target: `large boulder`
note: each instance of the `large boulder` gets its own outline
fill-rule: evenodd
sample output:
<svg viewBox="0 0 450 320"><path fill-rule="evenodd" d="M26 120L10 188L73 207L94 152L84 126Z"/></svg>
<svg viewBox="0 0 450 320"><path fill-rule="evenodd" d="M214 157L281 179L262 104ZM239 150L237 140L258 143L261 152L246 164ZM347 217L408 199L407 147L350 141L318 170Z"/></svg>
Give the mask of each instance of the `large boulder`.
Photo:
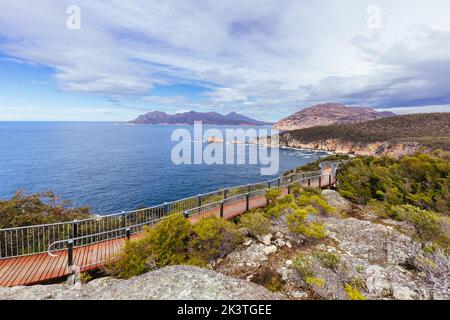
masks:
<svg viewBox="0 0 450 320"><path fill-rule="evenodd" d="M264 300L279 299L279 296L272 293L263 287L247 281L229 277L206 269L190 266L170 266L138 276L128 280L120 280L112 278L101 278L79 287L68 287L62 284L50 285L41 285L26 287L0 288L0 300L10 300L14 299L37 300L51 299L58 300L124 300L128 299L139 300L199 300L203 299L218 300Z"/></svg>

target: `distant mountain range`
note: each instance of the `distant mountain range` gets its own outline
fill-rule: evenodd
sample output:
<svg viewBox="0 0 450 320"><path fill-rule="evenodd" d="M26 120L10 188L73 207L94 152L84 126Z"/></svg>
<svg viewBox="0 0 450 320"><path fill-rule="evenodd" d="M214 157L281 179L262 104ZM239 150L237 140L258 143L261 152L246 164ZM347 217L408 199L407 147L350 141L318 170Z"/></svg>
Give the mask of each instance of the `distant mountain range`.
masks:
<svg viewBox="0 0 450 320"><path fill-rule="evenodd" d="M192 111L184 113L178 113L174 115L171 115L164 112L154 111L141 115L134 120L130 121L131 124L154 125L160 124L167 125L192 125L196 121L200 121L204 124L217 125L243 125L252 126L269 125L273 123L270 123L256 120L235 112L232 112L226 115L222 115L216 112L207 112L205 113Z"/></svg>
<svg viewBox="0 0 450 320"><path fill-rule="evenodd" d="M394 116L396 115L391 112L378 112L373 109L365 107L348 107L339 103L326 103L304 109L286 118L281 120L274 125L274 128L284 131L289 131L314 127L319 126L325 126L335 124L343 124L363 122Z"/></svg>

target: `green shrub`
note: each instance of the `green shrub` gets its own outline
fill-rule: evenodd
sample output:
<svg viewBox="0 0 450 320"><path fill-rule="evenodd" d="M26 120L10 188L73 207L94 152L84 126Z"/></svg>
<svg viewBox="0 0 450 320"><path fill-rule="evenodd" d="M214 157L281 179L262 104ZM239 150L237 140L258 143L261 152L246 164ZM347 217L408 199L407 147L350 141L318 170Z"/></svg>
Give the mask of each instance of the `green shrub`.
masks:
<svg viewBox="0 0 450 320"><path fill-rule="evenodd" d="M146 228L144 235L141 239L126 242L123 254L120 255L118 261L114 263L108 268L109 272L122 278L127 278L141 274L155 267L163 267L167 265L182 264L188 260L188 255L187 244L191 231L191 224L181 213L169 215L158 223L152 228Z"/></svg>
<svg viewBox="0 0 450 320"><path fill-rule="evenodd" d="M380 158L366 157L358 157L348 162L341 164L338 171L339 191L343 196L358 204L366 204L372 199L392 205L410 204L425 210L434 211L445 215L449 215L450 203L450 153L441 151L430 154L417 154L413 156L406 156L398 160L385 157Z"/></svg>
<svg viewBox="0 0 450 320"><path fill-rule="evenodd" d="M337 210L336 209L327 203L325 199L319 194L315 194L310 192L305 192L299 196L297 201L298 205L303 206L311 206L315 208L318 213L323 214L329 214L333 213Z"/></svg>
<svg viewBox="0 0 450 320"><path fill-rule="evenodd" d="M276 200L281 196L281 190L279 189L271 189L267 191L266 190L265 197L266 199L268 204L272 203Z"/></svg>
<svg viewBox="0 0 450 320"><path fill-rule="evenodd" d="M323 288L324 287L326 282L325 281L323 278L311 277L307 277L305 281L305 282L311 286L315 285L316 286L319 288Z"/></svg>
<svg viewBox="0 0 450 320"><path fill-rule="evenodd" d="M347 294L349 300L366 300L366 297L356 288L349 284L345 284L344 288Z"/></svg>
<svg viewBox="0 0 450 320"><path fill-rule="evenodd" d="M312 264L311 257L305 254L301 253L295 257L295 258L292 265L293 269L297 271L302 279L306 282L306 279L315 277L314 273L312 269Z"/></svg>
<svg viewBox="0 0 450 320"><path fill-rule="evenodd" d="M70 208L71 202L58 198L53 192L46 192L27 195L22 192L18 192L9 200L0 200L0 228L8 228L44 224L67 221L78 219L85 219L91 217L90 210L88 207Z"/></svg>
<svg viewBox="0 0 450 320"><path fill-rule="evenodd" d="M247 229L251 235L255 237L264 235L269 233L271 228L271 222L261 211L257 210L258 211L253 211L245 214L240 217L238 224L239 227Z"/></svg>
<svg viewBox="0 0 450 320"><path fill-rule="evenodd" d="M296 209L286 215L286 221L288 228L290 232L296 234L300 234L310 238L320 239L326 237L326 229L323 223L318 222L314 221L307 221L309 215L313 212L314 208L309 206L310 210L309 212L307 207Z"/></svg>
<svg viewBox="0 0 450 320"><path fill-rule="evenodd" d="M211 217L200 220L193 227L193 235L189 242L189 246L191 250L192 255L208 262L224 256L233 250L242 239L242 237L238 230L236 225L223 219L215 217Z"/></svg>
<svg viewBox="0 0 450 320"><path fill-rule="evenodd" d="M419 208L411 205L403 205L399 206L393 206L390 210L390 215L394 218L403 221L407 221L414 225L416 231L420 239L424 241L429 241L433 240L437 238L442 234L441 225L441 220L439 216L435 213L425 210Z"/></svg>
<svg viewBox="0 0 450 320"><path fill-rule="evenodd" d="M335 253L324 251L319 251L319 250L314 252L314 256L318 259L323 266L330 269L338 269L341 260L339 255Z"/></svg>

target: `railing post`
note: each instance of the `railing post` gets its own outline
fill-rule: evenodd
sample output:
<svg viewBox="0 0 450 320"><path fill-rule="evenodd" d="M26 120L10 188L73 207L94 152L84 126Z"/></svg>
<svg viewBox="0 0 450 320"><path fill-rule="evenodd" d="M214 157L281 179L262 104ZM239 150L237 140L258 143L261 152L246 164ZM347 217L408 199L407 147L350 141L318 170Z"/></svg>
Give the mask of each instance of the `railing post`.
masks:
<svg viewBox="0 0 450 320"><path fill-rule="evenodd" d="M200 193L198 196L198 207L201 207L202 205L202 196Z"/></svg>
<svg viewBox="0 0 450 320"><path fill-rule="evenodd" d="M228 190L226 187L223 191L223 198L224 200L227 199L228 194Z"/></svg>
<svg viewBox="0 0 450 320"><path fill-rule="evenodd" d="M311 180L312 179L308 178L308 187L312 186L311 185Z"/></svg>
<svg viewBox="0 0 450 320"><path fill-rule="evenodd" d="M72 239L74 239L78 237L78 220L74 220L72 224ZM74 240L75 242L75 246L76 244L76 240Z"/></svg>
<svg viewBox="0 0 450 320"><path fill-rule="evenodd" d="M249 203L250 193L247 193L246 196L246 212L250 211L249 210Z"/></svg>
<svg viewBox="0 0 450 320"><path fill-rule="evenodd" d="M319 176L319 188L323 187L322 186L322 176Z"/></svg>
<svg viewBox="0 0 450 320"><path fill-rule="evenodd" d="M269 180L267 183L267 188L270 189L271 187L271 183Z"/></svg>
<svg viewBox="0 0 450 320"><path fill-rule="evenodd" d="M122 228L126 228L127 224L127 216L124 211L123 213L122 211L121 220L121 226Z"/></svg>
<svg viewBox="0 0 450 320"><path fill-rule="evenodd" d="M126 236L127 240L130 240L131 234L131 229L130 228L126 228Z"/></svg>
<svg viewBox="0 0 450 320"><path fill-rule="evenodd" d="M291 193L291 185L288 185L287 188L289 196Z"/></svg>
<svg viewBox="0 0 450 320"><path fill-rule="evenodd" d="M68 275L71 276L73 272L73 250L74 244L73 240L69 240L68 243Z"/></svg>
<svg viewBox="0 0 450 320"><path fill-rule="evenodd" d="M224 201L221 201L220 206L220 218L224 218Z"/></svg>
<svg viewBox="0 0 450 320"><path fill-rule="evenodd" d="M250 193L251 191L251 184L248 184L247 188L247 192Z"/></svg>
<svg viewBox="0 0 450 320"><path fill-rule="evenodd" d="M184 211L183 215L184 215L185 218L188 218L189 216L189 212L188 211Z"/></svg>
<svg viewBox="0 0 450 320"><path fill-rule="evenodd" d="M330 190L332 186L332 176L330 173L329 177L329 181L328 186Z"/></svg>
<svg viewBox="0 0 450 320"><path fill-rule="evenodd" d="M168 209L168 203L166 202L164 202L164 215L167 215L169 210L168 211L169 207Z"/></svg>
<svg viewBox="0 0 450 320"><path fill-rule="evenodd" d="M277 183L278 183L278 187L282 186L281 185L281 178L278 178Z"/></svg>

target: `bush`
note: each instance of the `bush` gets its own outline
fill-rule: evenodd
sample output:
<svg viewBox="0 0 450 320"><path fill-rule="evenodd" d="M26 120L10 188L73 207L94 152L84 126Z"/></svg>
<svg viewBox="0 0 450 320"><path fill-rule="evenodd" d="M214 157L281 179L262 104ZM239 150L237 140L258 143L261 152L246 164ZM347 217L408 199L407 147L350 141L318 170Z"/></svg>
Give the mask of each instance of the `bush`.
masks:
<svg viewBox="0 0 450 320"><path fill-rule="evenodd" d="M51 192L46 192L27 195L22 192L18 192L9 200L0 200L0 228L8 228L44 224L58 222L69 221L77 219L81 220L91 217L90 210L88 207L70 208L71 202L66 200L61 199Z"/></svg>
<svg viewBox="0 0 450 320"><path fill-rule="evenodd" d="M279 189L271 189L267 191L266 190L265 197L266 199L268 204L272 203L276 200L281 196L281 190Z"/></svg>
<svg viewBox="0 0 450 320"><path fill-rule="evenodd" d="M187 243L191 232L191 224L181 213L169 215L158 223L152 228L146 228L143 238L132 241L127 241L123 254L119 255L119 260L109 267L109 272L122 278L127 278L141 274L155 267L163 267L169 265L185 263L188 259Z"/></svg>
<svg viewBox="0 0 450 320"><path fill-rule="evenodd" d="M311 206L307 206L302 208L296 208L294 209L286 215L286 221L289 231L295 234L300 234L310 238L320 239L326 237L326 230L325 226L321 223L316 221L307 221L308 217L312 214L318 214L315 208Z"/></svg>
<svg viewBox="0 0 450 320"><path fill-rule="evenodd" d="M417 154L413 156L406 156L398 160L385 157L380 158L366 157L358 157L349 162L341 164L338 171L339 191L342 195L359 204L366 204L372 199L394 205L410 204L425 210L435 211L445 215L449 215L450 203L450 153L441 151L433 154Z"/></svg>
<svg viewBox="0 0 450 320"><path fill-rule="evenodd" d="M258 210L259 211L253 211L245 214L240 217L238 224L239 228L246 228L253 237L261 236L269 233L271 228L271 222L262 212Z"/></svg>
<svg viewBox="0 0 450 320"><path fill-rule="evenodd" d="M241 236L235 224L216 217L212 217L203 219L196 223L193 227L194 234L190 240L189 245L192 255L201 259L206 262L208 262L224 256L233 250L241 240Z"/></svg>
<svg viewBox="0 0 450 320"><path fill-rule="evenodd" d="M324 251L315 251L314 255L320 262L323 266L327 268L336 270L339 266L341 260L339 255L335 253Z"/></svg>
<svg viewBox="0 0 450 320"><path fill-rule="evenodd" d="M305 281L309 278L313 278L315 276L313 271L312 268L312 264L311 257L305 254L299 253L295 258L293 262L293 269L297 271L302 279Z"/></svg>
<svg viewBox="0 0 450 320"><path fill-rule="evenodd" d="M442 233L441 226L441 220L439 216L435 213L425 210L419 208L411 205L403 205L399 206L393 206L390 210L390 216L396 219L403 221L407 221L414 225L416 231L420 239L424 241L430 241L435 239L439 237Z"/></svg>
<svg viewBox="0 0 450 320"><path fill-rule="evenodd" d="M345 290L347 294L349 300L366 300L365 296L357 289L351 285L350 284L346 284L344 287Z"/></svg>

